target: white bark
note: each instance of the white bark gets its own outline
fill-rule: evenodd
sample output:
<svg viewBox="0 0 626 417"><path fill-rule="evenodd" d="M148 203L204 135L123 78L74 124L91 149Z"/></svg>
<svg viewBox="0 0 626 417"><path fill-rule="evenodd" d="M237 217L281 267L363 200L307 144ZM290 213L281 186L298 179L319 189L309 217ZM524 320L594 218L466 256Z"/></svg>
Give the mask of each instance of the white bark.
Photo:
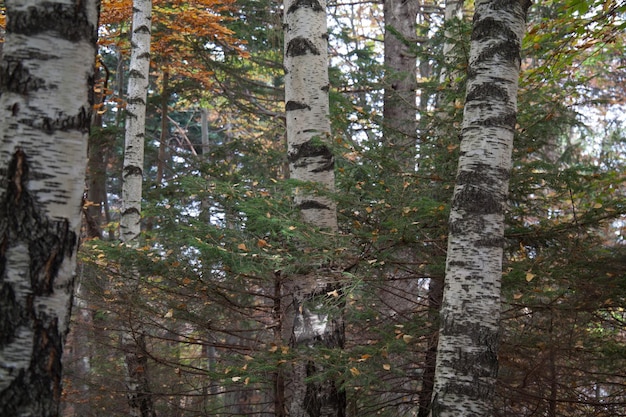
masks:
<svg viewBox="0 0 626 417"><path fill-rule="evenodd" d="M151 31L151 12L152 4L151 0L134 0L131 45L131 58L129 68L127 114L126 120L125 143L123 170L122 203L122 210L120 222L120 234L123 241L128 242L137 237L140 232L144 150L146 105L149 74Z"/></svg>
<svg viewBox="0 0 626 417"><path fill-rule="evenodd" d="M334 159L327 144L330 139L328 60L328 41L326 17L326 4L324 0L285 0L284 6L285 12L285 93L288 152L291 179L315 182L330 191L334 190ZM301 191L296 197L296 202L299 206L305 221L317 226L333 230L337 229L336 205L330 198Z"/></svg>
<svg viewBox="0 0 626 417"><path fill-rule="evenodd" d="M328 60L327 44L326 5L325 0L284 0L285 18L285 100L288 153L291 178L314 183L327 191L334 191L334 159L329 146L330 138ZM291 345L300 349L301 358L293 363L291 370L291 379L286 386L289 417L332 417L345 415L345 392L340 389L340 381L335 381L330 378L324 381L306 381L322 372L324 367L307 357L306 351L321 345L330 348L343 349L344 340L342 317L331 317L319 309L320 301L333 285L336 279L321 272L319 276L313 274L291 277L287 291L291 298L288 309L285 328L291 330ZM336 205L332 199L314 192L301 190L296 196L296 202L306 223L335 232L338 228L337 223Z"/></svg>
<svg viewBox="0 0 626 417"><path fill-rule="evenodd" d="M525 27L525 15L529 4L524 0L509 1L483 0L476 3L469 63L467 91L459 163L451 210L444 293L431 417L474 416L489 416L493 414L492 403L497 372L497 355L505 207L507 194L517 107L517 92L520 63L520 46Z"/></svg>
<svg viewBox="0 0 626 417"><path fill-rule="evenodd" d="M6 0L7 26L0 73L0 220L0 394L0 415L51 416L57 414L61 390L61 356L69 322L84 185L88 135L91 115L91 98L96 48L98 9L96 0L86 0L77 5L74 1Z"/></svg>

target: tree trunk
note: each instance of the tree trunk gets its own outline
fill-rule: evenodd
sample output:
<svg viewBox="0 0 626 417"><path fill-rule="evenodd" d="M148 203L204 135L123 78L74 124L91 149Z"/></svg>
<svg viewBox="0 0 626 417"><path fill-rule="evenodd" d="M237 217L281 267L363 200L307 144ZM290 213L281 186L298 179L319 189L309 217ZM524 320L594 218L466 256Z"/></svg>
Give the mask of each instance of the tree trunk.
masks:
<svg viewBox="0 0 626 417"><path fill-rule="evenodd" d="M315 0L285 0L285 104L287 124L288 157L290 164L290 178L305 181L315 182L330 191L334 190L334 158L326 143L330 138L328 60L327 44L326 3ZM301 193L295 198L305 221L316 226L333 230L337 230L336 204L329 198L317 195Z"/></svg>
<svg viewBox="0 0 626 417"><path fill-rule="evenodd" d="M161 133L157 161L156 184L159 188L162 184L166 162L166 156L167 142L169 137L168 112L168 106L170 93L169 88L169 71L164 70L162 82L161 113Z"/></svg>
<svg viewBox="0 0 626 417"><path fill-rule="evenodd" d="M24 1L6 0L7 17L6 35L0 72L0 229L0 416L58 416L61 389L62 353L70 316L84 185L88 135L91 118L92 94L99 8L97 1L87 0L76 4L56 1Z"/></svg>
<svg viewBox="0 0 626 417"><path fill-rule="evenodd" d="M285 18L285 95L286 123L290 179L313 182L328 191L334 191L334 157L328 145L330 138L328 63L326 13L326 1L310 0L284 0ZM338 314L332 316L317 310L321 299L334 285L334 277L324 276L324 271L317 270L313 274L290 277L290 286L284 289L291 297L290 307L286 313L285 328L291 332L290 345L301 352L301 358L293 363L287 388L288 416L293 417L339 417L345 415L346 397L339 381L329 375L319 378L324 370L320 363L316 363L305 351L322 346L329 348L342 349L345 337L342 316ZM336 232L338 228L335 202L326 196L310 192L299 192L295 200L305 221L313 226Z"/></svg>
<svg viewBox="0 0 626 417"><path fill-rule="evenodd" d="M383 129L385 141L391 147L395 160L401 163L401 168L405 171L413 171L415 167L415 160L417 132L416 101L417 81L416 76L417 66L416 45L417 15L419 4L417 0L384 0L384 19L385 23L384 44L385 83L383 117Z"/></svg>
<svg viewBox="0 0 626 417"><path fill-rule="evenodd" d="M517 108L517 90L519 74L521 41L524 32L526 12L530 4L527 0L506 1L494 0L476 1L469 61L468 79L459 162L450 216L446 272L431 417L464 416L493 416L492 404L498 365L497 357L504 226L504 211L507 197Z"/></svg>
<svg viewBox="0 0 626 417"><path fill-rule="evenodd" d="M131 241L139 235L140 231L144 152L146 100L149 77L150 47L151 31L151 0L133 0L133 21L131 39L131 55L128 85L128 100L126 110L126 123L125 146L123 167L122 206L120 224L120 233L122 241Z"/></svg>
<svg viewBox="0 0 626 417"><path fill-rule="evenodd" d="M141 232L141 209L143 173L146 105L149 74L151 31L151 14L152 4L151 0L133 0L133 19L131 35L131 57L129 66L128 89L128 100L126 109L125 144L123 168L122 201L122 209L120 223L120 236L123 242L135 243ZM134 323L132 300L138 286L139 274L135 271L128 286L123 287L131 301L125 321L125 328L121 335L121 347L125 353L127 393L130 415L134 417L152 417L156 415L147 373L148 366L144 332L140 323Z"/></svg>

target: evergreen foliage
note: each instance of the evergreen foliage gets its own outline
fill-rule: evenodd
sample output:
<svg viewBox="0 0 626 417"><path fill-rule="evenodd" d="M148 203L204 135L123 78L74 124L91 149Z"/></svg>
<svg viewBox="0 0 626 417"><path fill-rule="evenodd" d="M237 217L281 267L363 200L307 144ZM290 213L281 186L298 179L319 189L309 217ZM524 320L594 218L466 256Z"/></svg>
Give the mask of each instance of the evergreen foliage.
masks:
<svg viewBox="0 0 626 417"><path fill-rule="evenodd" d="M127 414L119 331L140 323L146 335L145 352L158 416L244 415L277 416L286 365L308 354L325 369L314 378L339 380L348 394L348 415L373 416L415 415L436 319L428 289L443 280L449 205L456 170L470 24L468 20L446 27L460 52L447 70L456 75L450 85L442 85L444 28L438 7L424 5L420 12L425 16L414 46L421 67L415 171L406 172L382 138L382 93L386 85L382 60L382 7L378 4L332 4L330 26L332 151L335 156L336 188L340 233L332 237L302 222L292 198L296 189L324 193L314 185L287 179L283 105L282 22L280 2L245 1L214 11L234 41L203 36L177 37L175 45L194 55L187 68L172 77L167 169L162 185L154 181L161 128L161 67L154 67L149 100L143 207L146 226L139 247L126 247L110 236L82 241L80 287L65 369L65 416L86 407L94 417ZM624 129L621 114L624 104L624 6L619 2L546 1L532 6L524 56L507 220L503 284L500 365L495 416L625 416L626 254L624 250ZM342 289L330 288L316 298L318 312L345 309L346 340L343 352L323 348L294 353L284 333L285 285L289 277L314 270L337 277ZM114 86L125 70L128 23L104 19L111 41L101 46L101 59L109 74L102 127L92 130L93 142L105 157L109 220L100 228L116 230L118 220L122 138L123 93ZM202 152L200 109L209 109L209 152ZM117 290L130 281L136 285L132 294Z"/></svg>

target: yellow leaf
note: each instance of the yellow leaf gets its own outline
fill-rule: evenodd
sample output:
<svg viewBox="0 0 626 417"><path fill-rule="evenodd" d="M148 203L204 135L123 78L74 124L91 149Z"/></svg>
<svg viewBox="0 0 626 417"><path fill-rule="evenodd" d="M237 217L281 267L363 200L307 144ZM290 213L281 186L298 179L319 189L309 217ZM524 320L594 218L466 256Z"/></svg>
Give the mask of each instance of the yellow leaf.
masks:
<svg viewBox="0 0 626 417"><path fill-rule="evenodd" d="M594 209L598 209L602 207L603 205L600 203L595 203L593 206Z"/></svg>
<svg viewBox="0 0 626 417"><path fill-rule="evenodd" d="M272 353L277 351L278 350L278 346L276 344L272 344L270 348L269 347L269 352L271 352Z"/></svg>
<svg viewBox="0 0 626 417"><path fill-rule="evenodd" d="M237 382L241 380L241 377L237 376L233 377L230 379L234 382Z"/></svg>
<svg viewBox="0 0 626 417"><path fill-rule="evenodd" d="M402 336L403 340L405 343L409 343L413 338L413 336L405 334L405 335Z"/></svg>
<svg viewBox="0 0 626 417"><path fill-rule="evenodd" d="M360 375L360 371L357 368L353 367L351 369L350 367L350 371L353 376L357 376Z"/></svg>
<svg viewBox="0 0 626 417"><path fill-rule="evenodd" d="M366 207L365 210L367 213L371 213L373 211L371 207Z"/></svg>
<svg viewBox="0 0 626 417"><path fill-rule="evenodd" d="M242 243L238 245L237 248L241 250L246 251L248 250L245 244L246 243Z"/></svg>
<svg viewBox="0 0 626 417"><path fill-rule="evenodd" d="M531 282L535 277L536 275L530 272L527 272L526 275L526 280L527 282Z"/></svg>
<svg viewBox="0 0 626 417"><path fill-rule="evenodd" d="M516 294L514 294L513 298L516 300L520 299L523 295L524 294L518 293Z"/></svg>
<svg viewBox="0 0 626 417"><path fill-rule="evenodd" d="M335 298L339 297L339 295L337 291L338 290L334 290L330 292L327 292L327 295L330 296L335 297Z"/></svg>
<svg viewBox="0 0 626 417"><path fill-rule="evenodd" d="M244 360L249 361L253 360L254 358L248 355L245 355L244 358Z"/></svg>
<svg viewBox="0 0 626 417"><path fill-rule="evenodd" d="M250 380L249 376L248 378L247 376L244 381L244 384L247 385L248 385L248 384Z"/></svg>
<svg viewBox="0 0 626 417"><path fill-rule="evenodd" d="M383 369L389 371L391 369L391 365L389 364L383 364Z"/></svg>
<svg viewBox="0 0 626 417"><path fill-rule="evenodd" d="M164 318L171 318L173 315L173 309L169 309L165 315L164 314Z"/></svg>
<svg viewBox="0 0 626 417"><path fill-rule="evenodd" d="M258 239L257 242L257 246L261 248L268 246L268 244L266 240L262 239Z"/></svg>

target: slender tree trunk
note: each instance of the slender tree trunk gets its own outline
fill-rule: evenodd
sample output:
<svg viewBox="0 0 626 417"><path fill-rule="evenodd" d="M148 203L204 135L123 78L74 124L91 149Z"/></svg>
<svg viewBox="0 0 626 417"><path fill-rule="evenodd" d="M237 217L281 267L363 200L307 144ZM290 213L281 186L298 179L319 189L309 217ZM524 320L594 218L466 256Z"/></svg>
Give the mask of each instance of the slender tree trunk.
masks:
<svg viewBox="0 0 626 417"><path fill-rule="evenodd" d="M122 194L122 210L120 222L120 236L122 241L134 244L141 231L141 209L143 174L146 106L149 74L151 31L151 14L152 4L151 0L133 0L133 18L131 36L131 57L129 66L127 114L126 118ZM139 282L132 282L125 287L126 295L131 301L128 307L128 315L124 317L126 329L121 333L121 347L125 353L125 362L127 374L127 392L130 416L135 417L154 417L156 414L148 378L148 366L144 333L140 323L134 323L132 300ZM138 273L130 273L135 276L130 280L139 279Z"/></svg>
<svg viewBox="0 0 626 417"><path fill-rule="evenodd" d="M208 127L208 109L204 107L200 109L201 113L201 131L202 159L206 162L210 161L209 160L210 144L209 140Z"/></svg>
<svg viewBox="0 0 626 417"><path fill-rule="evenodd" d="M428 321L431 325L432 334L429 339L424 359L424 366L419 397L419 404L418 417L427 417L430 412L433 393L438 341L439 337L439 316L443 295L443 277L438 275L431 277L428 290ZM444 12L444 29L445 42L443 48L444 64L439 77L439 85L454 90L458 89L456 80L459 76L459 71L455 65L459 59L458 53L454 46L459 43L454 38L455 32L449 29L454 23L460 23L463 17L463 0L446 0ZM451 140L445 137L451 133L445 127L453 124L447 108L449 104L444 99L443 94L439 94L436 99L436 109L439 119L439 126L432 138L438 144L443 144ZM443 178L449 178L453 173L446 169L449 165L444 163L429 172L429 176L435 174ZM451 200L449 193L445 188L440 186L435 195L443 205ZM450 154L444 146L434 146L432 152ZM443 259L444 254L437 248L433 248L435 259ZM441 157L436 159L441 162Z"/></svg>
<svg viewBox="0 0 626 417"><path fill-rule="evenodd" d="M0 406L1 416L58 416L62 378L62 351L69 324L84 187L88 135L91 118L92 94L98 23L99 3L94 0L72 3L56 1L25 1L6 0L7 17L6 34L0 71Z"/></svg>
<svg viewBox="0 0 626 417"><path fill-rule="evenodd" d="M124 161L123 166L122 209L120 223L120 231L121 239L127 242L136 238L140 232L144 152L146 100L149 76L151 25L151 0L133 0L133 19L131 39L131 56L128 85L128 100L126 110L126 127Z"/></svg>
<svg viewBox="0 0 626 417"><path fill-rule="evenodd" d="M525 27L525 16L530 3L526 0L505 1L495 0L477 0L475 8L459 163L450 216L446 272L431 417L474 416L493 416L492 403L498 364L497 357L504 226L504 210L507 198L517 107L517 90L519 75L521 42Z"/></svg>
<svg viewBox="0 0 626 417"><path fill-rule="evenodd" d="M328 144L330 137L328 61L328 38L326 20L326 2L317 0L284 0L285 19L285 99L288 154L290 177L297 180L314 182L328 191L334 191L334 159ZM317 310L320 296L324 296L335 284L332 277L324 277L324 270L308 275L290 277L290 287L286 289L291 298L285 329L289 328L291 346L302 353L320 346L328 348L343 349L345 339L343 320L339 315L331 317L326 313ZM303 356L292 367L288 384L288 412L290 417L345 417L346 397L336 377L327 374L322 381L314 380L313 376L321 374L324 370L320 363ZM314 226L336 232L338 228L336 206L333 200L326 196L309 192L296 194L296 202L305 221Z"/></svg>
<svg viewBox="0 0 626 417"><path fill-rule="evenodd" d="M103 126L103 121L102 116L99 112L95 112L92 121L92 133L89 137L88 150L87 175L87 198L85 210L85 227L88 238L101 238L105 215L104 211L107 196L106 191L106 159L108 146L104 146L108 141L100 130ZM97 88L94 96L96 105L102 105L104 101L107 78L103 81L97 80ZM96 68L96 76L100 78L102 73ZM96 134L93 134L93 130L96 130Z"/></svg>
<svg viewBox="0 0 626 417"><path fill-rule="evenodd" d="M417 67L416 45L417 15L419 4L418 0L384 0L384 19L385 23L384 44L385 83L383 117L383 129L385 140L393 149L394 159L402 164L402 169L411 171L415 169L415 159L417 133L416 102L417 81L416 77Z"/></svg>
<svg viewBox="0 0 626 417"><path fill-rule="evenodd" d="M169 137L168 118L169 88L169 71L164 70L162 82L161 116L161 131L157 163L156 182L157 186L161 186L163 180L166 161L166 156L167 142Z"/></svg>

